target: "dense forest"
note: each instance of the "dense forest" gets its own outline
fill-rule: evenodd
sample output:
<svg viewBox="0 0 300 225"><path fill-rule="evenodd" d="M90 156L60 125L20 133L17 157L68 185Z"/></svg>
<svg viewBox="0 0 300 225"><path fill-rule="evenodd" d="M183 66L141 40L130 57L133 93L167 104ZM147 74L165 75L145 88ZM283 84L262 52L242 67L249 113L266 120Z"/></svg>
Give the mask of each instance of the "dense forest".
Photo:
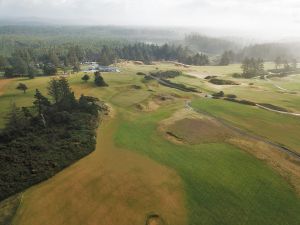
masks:
<svg viewBox="0 0 300 225"><path fill-rule="evenodd" d="M120 59L142 61L146 64L151 64L152 61L160 60L177 61L185 64L194 65L205 65L212 64L225 66L231 63L241 63L246 58L259 58L265 61L273 61L279 57L286 61L291 62L300 57L300 44L278 43L272 43L251 45L243 48L239 45L231 41L194 34L188 35L184 38L177 32L166 29L145 29L114 27L100 27L66 26L62 27L56 26L0 26L0 71L5 72L5 77L22 76L28 76L32 78L39 75L53 75L59 70L63 71L72 70L76 72L80 70L80 64L87 61L93 61L105 66L112 64ZM142 36L149 37L148 41Z"/></svg>
<svg viewBox="0 0 300 225"><path fill-rule="evenodd" d="M16 48L16 51L9 56L0 56L0 70L5 72L4 77L25 76L32 78L37 75L55 75L58 69L65 71L71 68L74 72L78 72L80 69L80 64L89 61L97 62L101 65L106 66L111 65L119 59L142 61L146 64L151 64L152 61L161 60L176 60L183 63L195 65L205 65L209 64L209 59L207 55L192 52L187 48L180 46L166 44L159 46L160 45L137 43L120 46L118 45L104 45L97 48L87 48L81 45L56 45L52 47L43 47L39 46L23 47Z"/></svg>
<svg viewBox="0 0 300 225"><path fill-rule="evenodd" d="M85 156L94 150L96 142L95 137L95 130L98 124L99 118L108 110L102 102L95 98L83 95L77 100L70 88L66 78L62 77L50 81L48 87L48 93L52 98L51 100L46 97L38 90L36 90L32 107L18 108L13 104L6 126L0 133L0 201L7 197L25 189L30 186L46 179L52 176L75 161Z"/></svg>
<svg viewBox="0 0 300 225"><path fill-rule="evenodd" d="M219 54L224 51L232 50L236 51L240 49L240 45L233 42L229 41L223 39L210 37L195 33L193 34L187 35L184 40L184 45L187 46L192 49L192 50L201 52L212 55Z"/></svg>

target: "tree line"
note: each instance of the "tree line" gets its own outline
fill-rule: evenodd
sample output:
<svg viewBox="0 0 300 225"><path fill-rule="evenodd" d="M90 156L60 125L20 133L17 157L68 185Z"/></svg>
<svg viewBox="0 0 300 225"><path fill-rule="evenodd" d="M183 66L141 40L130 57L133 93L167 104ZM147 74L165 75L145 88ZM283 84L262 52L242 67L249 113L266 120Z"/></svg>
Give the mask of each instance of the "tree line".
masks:
<svg viewBox="0 0 300 225"><path fill-rule="evenodd" d="M79 45L73 46L60 46L50 47L42 50L38 48L28 47L30 48L19 48L9 57L0 56L0 70L4 71L5 77L26 76L32 78L37 75L51 75L56 74L58 70L65 72L69 70L76 72L80 71L80 64L86 61L95 61L104 66L111 65L119 59L142 61L146 64L150 64L152 61L159 60L176 60L182 63L194 65L205 65L209 64L209 59L207 55L197 53L193 53L187 48L180 46L165 44L161 46L152 44L138 43L121 46L111 46L105 45L99 50L92 50L83 48Z"/></svg>

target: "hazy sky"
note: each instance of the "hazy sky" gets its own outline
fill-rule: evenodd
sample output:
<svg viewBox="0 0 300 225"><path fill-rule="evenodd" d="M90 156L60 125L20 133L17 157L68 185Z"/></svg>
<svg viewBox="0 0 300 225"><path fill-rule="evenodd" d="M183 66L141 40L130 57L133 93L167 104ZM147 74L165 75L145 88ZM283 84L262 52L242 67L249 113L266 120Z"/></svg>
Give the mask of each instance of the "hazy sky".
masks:
<svg viewBox="0 0 300 225"><path fill-rule="evenodd" d="M119 25L143 25L166 26L187 26L231 29L237 29L253 31L258 35L260 31L263 36L270 36L274 35L282 37L287 36L300 36L300 0L0 0L0 18L40 17L50 19L63 19L68 22L84 24Z"/></svg>

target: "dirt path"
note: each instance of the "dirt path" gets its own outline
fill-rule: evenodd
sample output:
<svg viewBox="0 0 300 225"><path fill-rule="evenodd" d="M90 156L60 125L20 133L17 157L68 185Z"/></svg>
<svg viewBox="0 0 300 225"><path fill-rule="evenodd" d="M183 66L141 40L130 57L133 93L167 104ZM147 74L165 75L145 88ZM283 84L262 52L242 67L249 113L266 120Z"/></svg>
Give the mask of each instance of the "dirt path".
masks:
<svg viewBox="0 0 300 225"><path fill-rule="evenodd" d="M63 171L47 181L42 183L27 190L23 196L23 201L14 221L13 225L39 225L43 224L52 225L139 225L145 224L148 215L159 215L167 224L178 225L186 224L186 214L183 189L180 179L175 172L145 157L130 151L117 148L113 143L113 135L117 127L117 118L104 122L98 132L97 145L96 150L91 154Z"/></svg>
<svg viewBox="0 0 300 225"><path fill-rule="evenodd" d="M282 87L278 85L273 83L268 77L270 75L265 75L264 78L265 80L271 83L272 83L272 85L282 91L288 92L292 92L291 91Z"/></svg>
<svg viewBox="0 0 300 225"><path fill-rule="evenodd" d="M268 107L263 106L259 104L256 104L257 107L270 111L282 114L290 115L295 116L300 116L300 113L295 113L280 111L276 110L268 108Z"/></svg>

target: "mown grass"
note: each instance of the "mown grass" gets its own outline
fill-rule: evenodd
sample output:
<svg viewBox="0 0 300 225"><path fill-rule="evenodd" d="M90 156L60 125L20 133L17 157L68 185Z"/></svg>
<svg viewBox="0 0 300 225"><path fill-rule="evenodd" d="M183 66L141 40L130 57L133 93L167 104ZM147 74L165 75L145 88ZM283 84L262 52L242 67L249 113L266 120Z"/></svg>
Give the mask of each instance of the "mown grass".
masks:
<svg viewBox="0 0 300 225"><path fill-rule="evenodd" d="M281 114L268 111L251 106L244 105L230 102L222 100L210 99L197 99L192 102L192 106L196 109L209 113L217 117L222 118L241 128L245 129L251 132L256 134L267 138L274 142L279 143L288 147L295 151L300 152L300 122L299 117L286 115Z"/></svg>
<svg viewBox="0 0 300 225"><path fill-rule="evenodd" d="M298 224L300 217L299 210L300 206L300 202L292 189L286 181L274 172L262 162L258 160L234 146L223 143L202 144L193 146L183 145L175 145L162 138L162 135L157 132L157 123L163 119L169 117L174 108L166 108L157 112L134 117L129 121L125 112L123 118L120 122L120 126L116 134L115 140L118 145L130 149L134 150L151 158L176 170L184 182L190 219L189 224L194 225L226 224L230 225L235 224L276 224L280 225L285 224Z"/></svg>

